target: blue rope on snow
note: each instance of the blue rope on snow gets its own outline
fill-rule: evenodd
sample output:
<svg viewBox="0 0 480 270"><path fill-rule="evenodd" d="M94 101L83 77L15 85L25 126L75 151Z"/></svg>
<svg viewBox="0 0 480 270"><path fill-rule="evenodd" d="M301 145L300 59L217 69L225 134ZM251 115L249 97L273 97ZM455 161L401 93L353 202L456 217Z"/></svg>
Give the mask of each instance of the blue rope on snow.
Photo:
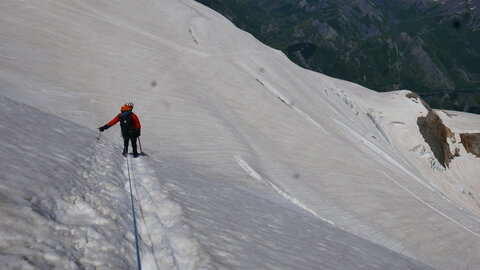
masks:
<svg viewBox="0 0 480 270"><path fill-rule="evenodd" d="M132 188L131 178L130 173L130 167L128 159L128 153L126 159L127 159L127 163L128 177L130 190L133 219L134 232L136 245L136 251L138 267L138 270L141 270L141 264L139 247L139 243L138 232L137 227L135 210L134 203Z"/></svg>

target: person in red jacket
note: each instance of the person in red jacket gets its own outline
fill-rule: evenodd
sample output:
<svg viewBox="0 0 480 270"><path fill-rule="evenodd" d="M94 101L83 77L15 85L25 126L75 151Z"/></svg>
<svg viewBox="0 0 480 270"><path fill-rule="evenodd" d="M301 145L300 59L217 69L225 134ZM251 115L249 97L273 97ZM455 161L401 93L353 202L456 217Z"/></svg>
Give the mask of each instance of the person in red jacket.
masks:
<svg viewBox="0 0 480 270"><path fill-rule="evenodd" d="M138 137L140 136L141 126L140 122L136 114L132 112L134 105L132 102L126 102L121 108L121 112L115 118L105 125L97 128L102 132L107 129L119 122L121 127L121 131L124 141L124 148L122 153L125 157L128 153L128 148L129 142L130 140L132 145L133 151L133 156L138 158L137 146L136 142Z"/></svg>

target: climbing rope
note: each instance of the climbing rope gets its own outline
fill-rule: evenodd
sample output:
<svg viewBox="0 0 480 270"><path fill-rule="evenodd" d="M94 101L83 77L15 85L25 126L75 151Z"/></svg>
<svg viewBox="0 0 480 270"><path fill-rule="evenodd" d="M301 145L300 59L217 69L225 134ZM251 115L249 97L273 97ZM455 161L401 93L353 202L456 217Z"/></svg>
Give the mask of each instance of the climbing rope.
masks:
<svg viewBox="0 0 480 270"><path fill-rule="evenodd" d="M160 270L159 264L157 258L151 234L146 222L146 219L144 214L142 205L140 201L138 201L138 205L140 210L140 214L143 220L144 225L151 245L151 249L152 253L157 269ZM134 180L133 183L133 185L137 198L140 198L137 187L137 186ZM136 178L133 172L133 165L132 167L131 174L133 179L137 179Z"/></svg>
<svg viewBox="0 0 480 270"><path fill-rule="evenodd" d="M126 156L127 166L129 184L131 199L132 210L133 220L134 233L135 237L136 247L136 252L137 258L138 270L141 270L141 264L139 246L139 240L137 226L135 210L134 203L131 179L130 172L130 167L128 155Z"/></svg>

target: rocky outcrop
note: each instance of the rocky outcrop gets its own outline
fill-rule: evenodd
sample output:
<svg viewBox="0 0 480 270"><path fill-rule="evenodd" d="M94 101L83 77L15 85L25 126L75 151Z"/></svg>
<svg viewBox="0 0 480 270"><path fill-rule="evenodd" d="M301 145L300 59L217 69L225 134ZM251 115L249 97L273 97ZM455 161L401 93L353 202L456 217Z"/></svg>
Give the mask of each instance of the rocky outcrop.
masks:
<svg viewBox="0 0 480 270"><path fill-rule="evenodd" d="M463 133L465 134L460 134L461 142L465 148L468 153L471 153L475 155L480 158L480 133Z"/></svg>
<svg viewBox="0 0 480 270"><path fill-rule="evenodd" d="M454 154L451 153L447 138L452 138L453 134L449 128L445 126L439 116L433 111L429 111L426 117L418 117L417 121L420 131L425 140L430 147L435 157L444 168L448 167L450 162L454 158Z"/></svg>
<svg viewBox="0 0 480 270"><path fill-rule="evenodd" d="M441 165L445 168L447 168L454 157L459 155L459 152L456 148L455 153L451 153L450 147L448 140L455 142L455 136L453 132L446 126L436 112L431 109L416 93L410 93L405 96L410 98L414 98L421 101L422 103L428 111L427 115L423 117L418 117L417 122L421 133L425 141L430 147L435 157Z"/></svg>
<svg viewBox="0 0 480 270"><path fill-rule="evenodd" d="M407 93L406 96L407 98L419 100L422 104L428 111L432 111L431 107L417 94L413 92L409 92L411 93Z"/></svg>

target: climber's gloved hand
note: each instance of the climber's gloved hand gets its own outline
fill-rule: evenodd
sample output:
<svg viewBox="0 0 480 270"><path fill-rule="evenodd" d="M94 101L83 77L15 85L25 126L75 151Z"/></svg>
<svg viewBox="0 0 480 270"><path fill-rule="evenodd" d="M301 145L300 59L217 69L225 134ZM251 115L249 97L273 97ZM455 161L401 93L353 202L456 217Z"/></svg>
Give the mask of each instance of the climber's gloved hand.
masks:
<svg viewBox="0 0 480 270"><path fill-rule="evenodd" d="M102 132L110 127L108 124L106 125L105 125L101 127L98 128L99 131Z"/></svg>

